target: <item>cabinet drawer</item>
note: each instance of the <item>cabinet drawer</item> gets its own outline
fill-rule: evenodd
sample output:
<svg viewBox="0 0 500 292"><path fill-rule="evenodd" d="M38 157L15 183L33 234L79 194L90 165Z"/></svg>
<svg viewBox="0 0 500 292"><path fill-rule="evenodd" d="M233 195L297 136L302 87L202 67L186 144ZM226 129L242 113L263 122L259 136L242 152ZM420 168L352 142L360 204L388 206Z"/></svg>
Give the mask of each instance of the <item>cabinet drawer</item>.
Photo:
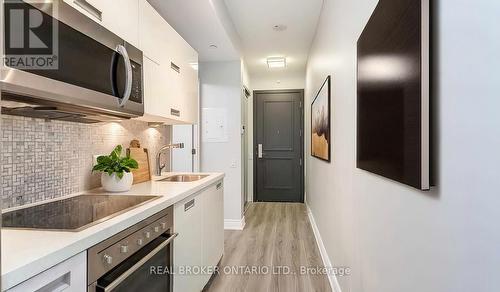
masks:
<svg viewBox="0 0 500 292"><path fill-rule="evenodd" d="M6 291L11 292L42 291L40 292L59 291L83 292L87 291L87 262L86 251L85 251L63 262L12 288Z"/></svg>

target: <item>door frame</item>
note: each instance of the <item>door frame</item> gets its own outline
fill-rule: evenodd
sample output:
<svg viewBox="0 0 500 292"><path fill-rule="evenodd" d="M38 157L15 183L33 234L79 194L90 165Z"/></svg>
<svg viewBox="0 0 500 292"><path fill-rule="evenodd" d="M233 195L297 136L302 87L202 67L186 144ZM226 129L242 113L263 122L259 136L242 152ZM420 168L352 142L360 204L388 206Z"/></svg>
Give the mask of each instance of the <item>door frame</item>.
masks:
<svg viewBox="0 0 500 292"><path fill-rule="evenodd" d="M257 95L262 94L269 94L296 93L300 94L301 129L302 139L301 148L302 158L301 173L300 177L301 193L299 202L304 204L305 188L304 184L305 178L305 149L305 132L304 130L305 126L305 122L304 118L305 114L304 97L304 89L287 89L283 90L254 90L253 93L253 134L253 143L252 148L253 156L253 202L257 202L257 166L258 156L257 149L258 145L257 140Z"/></svg>

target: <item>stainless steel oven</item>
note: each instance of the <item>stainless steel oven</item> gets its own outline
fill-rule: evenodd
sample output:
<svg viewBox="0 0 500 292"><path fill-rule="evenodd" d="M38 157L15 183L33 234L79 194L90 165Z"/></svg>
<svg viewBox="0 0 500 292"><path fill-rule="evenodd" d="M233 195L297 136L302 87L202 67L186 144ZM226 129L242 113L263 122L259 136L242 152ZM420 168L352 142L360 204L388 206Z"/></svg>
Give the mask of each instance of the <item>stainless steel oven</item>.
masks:
<svg viewBox="0 0 500 292"><path fill-rule="evenodd" d="M153 292L168 292L173 290L173 284L171 271L173 260L173 241L177 234L173 232L173 208L169 207L120 233L94 246L88 250L88 292L102 291L112 292L130 291Z"/></svg>
<svg viewBox="0 0 500 292"><path fill-rule="evenodd" d="M1 66L0 87L2 91L2 110L3 114L30 116L40 118L66 120L87 123L130 118L142 116L144 112L143 91L143 55L141 51L105 28L82 14L62 0L55 0L49 5L43 1L16 0L18 1L5 1L4 7L5 15L5 32L2 40L5 54L5 61ZM16 39L27 33L17 29L16 20L22 19L24 13L25 20L30 15L38 16L40 24L34 31L38 39L47 40L51 50L47 53L52 59L42 66L28 63L25 59L30 60L32 54L40 54L45 52L28 47L29 41L14 43Z"/></svg>

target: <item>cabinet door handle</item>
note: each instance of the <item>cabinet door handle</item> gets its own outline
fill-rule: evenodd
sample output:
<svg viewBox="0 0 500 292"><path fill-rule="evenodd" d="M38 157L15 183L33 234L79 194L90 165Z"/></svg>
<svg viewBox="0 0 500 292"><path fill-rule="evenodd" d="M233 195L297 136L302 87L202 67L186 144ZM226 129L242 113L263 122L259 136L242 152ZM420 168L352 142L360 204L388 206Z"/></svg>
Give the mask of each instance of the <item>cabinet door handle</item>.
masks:
<svg viewBox="0 0 500 292"><path fill-rule="evenodd" d="M171 63L171 69L172 69L178 73L180 73L180 67L174 63L172 61Z"/></svg>
<svg viewBox="0 0 500 292"><path fill-rule="evenodd" d="M66 273L58 278L47 284L35 291L35 292L50 291L64 291L67 289L71 287L71 271Z"/></svg>
<svg viewBox="0 0 500 292"><path fill-rule="evenodd" d="M186 203L185 202L184 208L186 213L189 209L190 209L195 206L195 199L192 199L192 200Z"/></svg>
<svg viewBox="0 0 500 292"><path fill-rule="evenodd" d="M102 11L97 8L85 0L74 0L73 2L78 6L96 18L100 21L102 21Z"/></svg>
<svg viewBox="0 0 500 292"><path fill-rule="evenodd" d="M173 108L171 108L171 115L174 116L180 117L181 112L179 112L181 111Z"/></svg>

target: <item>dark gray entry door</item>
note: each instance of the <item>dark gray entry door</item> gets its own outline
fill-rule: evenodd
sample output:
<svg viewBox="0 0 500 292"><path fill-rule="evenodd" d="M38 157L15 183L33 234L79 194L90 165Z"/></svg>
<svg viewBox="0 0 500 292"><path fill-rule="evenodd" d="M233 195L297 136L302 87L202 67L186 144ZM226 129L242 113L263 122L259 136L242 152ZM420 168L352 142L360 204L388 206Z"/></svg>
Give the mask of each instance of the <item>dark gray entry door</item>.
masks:
<svg viewBox="0 0 500 292"><path fill-rule="evenodd" d="M254 167L255 201L274 202L303 202L303 140L303 90L291 90L287 91L254 91L254 146L255 152Z"/></svg>

